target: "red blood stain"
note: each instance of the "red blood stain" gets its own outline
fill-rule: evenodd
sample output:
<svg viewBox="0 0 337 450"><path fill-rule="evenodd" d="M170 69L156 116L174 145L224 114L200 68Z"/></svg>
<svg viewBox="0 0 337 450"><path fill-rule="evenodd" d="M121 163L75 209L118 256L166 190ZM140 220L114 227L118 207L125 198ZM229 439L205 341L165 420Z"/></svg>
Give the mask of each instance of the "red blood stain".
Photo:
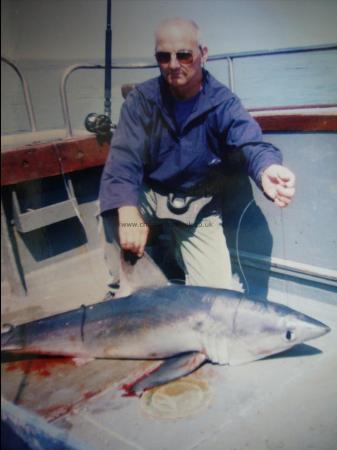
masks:
<svg viewBox="0 0 337 450"><path fill-rule="evenodd" d="M76 366L72 358L65 357L59 358L47 358L31 359L22 361L18 361L6 363L5 370L8 372L16 371L20 371L25 374L29 374L34 373L42 377L46 377L51 375L52 371L57 367L63 366L67 365Z"/></svg>
<svg viewBox="0 0 337 450"><path fill-rule="evenodd" d="M97 391L90 391L83 394L83 398L86 400L90 399L95 396L101 391L99 390Z"/></svg>
<svg viewBox="0 0 337 450"><path fill-rule="evenodd" d="M75 405L72 404L68 405L56 405L51 407L45 408L40 409L36 411L37 413L38 414L49 419L50 420L54 420L68 413L72 412L74 406Z"/></svg>
<svg viewBox="0 0 337 450"><path fill-rule="evenodd" d="M138 395L134 392L133 387L135 383L128 383L130 384L125 384L121 387L124 392L122 395L122 397L135 397Z"/></svg>
<svg viewBox="0 0 337 450"><path fill-rule="evenodd" d="M89 391L83 394L81 399L74 400L69 404L61 404L48 407L39 409L36 412L44 417L48 418L50 420L54 420L62 416L73 412L74 408L79 406L82 402L90 399L97 395L101 391L100 390L96 391Z"/></svg>
<svg viewBox="0 0 337 450"><path fill-rule="evenodd" d="M146 372L138 378L130 383L124 384L120 388L125 392L121 395L124 397L137 397L141 394L137 394L134 389L135 385L150 375L158 370L160 366L160 363L159 366L158 366L151 370L147 372ZM150 386L143 390L145 391L148 390L152 387Z"/></svg>

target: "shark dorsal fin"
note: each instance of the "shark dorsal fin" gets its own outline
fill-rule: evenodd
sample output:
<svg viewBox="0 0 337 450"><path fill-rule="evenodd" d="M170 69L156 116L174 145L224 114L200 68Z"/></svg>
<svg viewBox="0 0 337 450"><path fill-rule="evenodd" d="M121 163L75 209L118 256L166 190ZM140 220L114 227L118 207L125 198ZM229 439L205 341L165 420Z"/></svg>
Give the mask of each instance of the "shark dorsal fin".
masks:
<svg viewBox="0 0 337 450"><path fill-rule="evenodd" d="M139 289L154 287L167 286L169 282L165 275L148 254L146 253L140 258L130 252L125 252L121 251L120 260L120 287L115 296L117 298L129 295Z"/></svg>

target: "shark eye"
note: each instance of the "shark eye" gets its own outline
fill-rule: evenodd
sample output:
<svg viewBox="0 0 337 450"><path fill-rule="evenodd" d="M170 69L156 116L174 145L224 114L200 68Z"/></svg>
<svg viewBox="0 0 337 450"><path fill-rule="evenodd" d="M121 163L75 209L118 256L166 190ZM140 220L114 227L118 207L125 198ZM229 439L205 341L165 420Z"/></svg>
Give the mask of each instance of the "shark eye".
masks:
<svg viewBox="0 0 337 450"><path fill-rule="evenodd" d="M288 341L293 341L295 338L295 333L291 330L287 330L285 334L285 339Z"/></svg>

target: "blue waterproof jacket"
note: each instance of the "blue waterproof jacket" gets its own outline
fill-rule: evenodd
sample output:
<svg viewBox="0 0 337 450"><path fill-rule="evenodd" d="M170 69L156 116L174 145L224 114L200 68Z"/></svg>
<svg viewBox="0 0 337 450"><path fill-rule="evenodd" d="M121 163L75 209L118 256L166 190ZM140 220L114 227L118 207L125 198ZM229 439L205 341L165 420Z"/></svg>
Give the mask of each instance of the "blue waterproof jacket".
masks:
<svg viewBox="0 0 337 450"><path fill-rule="evenodd" d="M240 152L243 157L243 163L247 172L259 187L261 172L271 164L282 164L281 152L271 144L263 142L261 129L257 123L243 107L238 97L225 86L219 82L208 72L203 70L203 87L191 113L180 128L175 122L173 111L173 99L167 84L162 76L156 77L136 86L128 95L122 107L119 122L111 143L110 152L102 176L99 196L101 213L128 205L137 206L140 187L144 181L151 186L160 186L168 192L187 192L204 180L211 168L223 161L229 153Z"/></svg>

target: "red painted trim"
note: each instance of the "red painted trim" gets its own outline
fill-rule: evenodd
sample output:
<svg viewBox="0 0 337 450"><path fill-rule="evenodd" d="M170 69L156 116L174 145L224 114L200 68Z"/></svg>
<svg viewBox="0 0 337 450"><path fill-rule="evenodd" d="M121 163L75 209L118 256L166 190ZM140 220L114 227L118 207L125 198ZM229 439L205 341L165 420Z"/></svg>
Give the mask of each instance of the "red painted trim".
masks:
<svg viewBox="0 0 337 450"><path fill-rule="evenodd" d="M285 114L264 116L256 114L254 117L260 125L264 132L337 132L337 115L324 115L314 114L310 115L292 114L285 115Z"/></svg>
<svg viewBox="0 0 337 450"><path fill-rule="evenodd" d="M109 147L108 144L99 145L95 137L87 137L85 138L74 138L55 143L49 143L34 145L29 145L11 150L7 150L1 154L1 186L9 185L31 180L49 177L59 175L62 173L68 173L89 168L103 165L107 157Z"/></svg>
<svg viewBox="0 0 337 450"><path fill-rule="evenodd" d="M288 105L282 106L264 107L252 108L248 108L248 111L252 112L259 111L291 110L302 109L302 110L315 109L322 109L335 108L337 107L337 103L332 103L330 104L309 104L303 105L305 104L297 105Z"/></svg>
<svg viewBox="0 0 337 450"><path fill-rule="evenodd" d="M96 137L87 137L66 139L61 141L35 145L28 145L18 148L7 150L1 154L1 182L2 186L59 175L63 173L69 173L93 167L101 166L105 163L110 145L106 143L102 145L98 143ZM306 114L289 114L263 115L259 116L258 112L254 116L264 132L337 132L337 115Z"/></svg>

